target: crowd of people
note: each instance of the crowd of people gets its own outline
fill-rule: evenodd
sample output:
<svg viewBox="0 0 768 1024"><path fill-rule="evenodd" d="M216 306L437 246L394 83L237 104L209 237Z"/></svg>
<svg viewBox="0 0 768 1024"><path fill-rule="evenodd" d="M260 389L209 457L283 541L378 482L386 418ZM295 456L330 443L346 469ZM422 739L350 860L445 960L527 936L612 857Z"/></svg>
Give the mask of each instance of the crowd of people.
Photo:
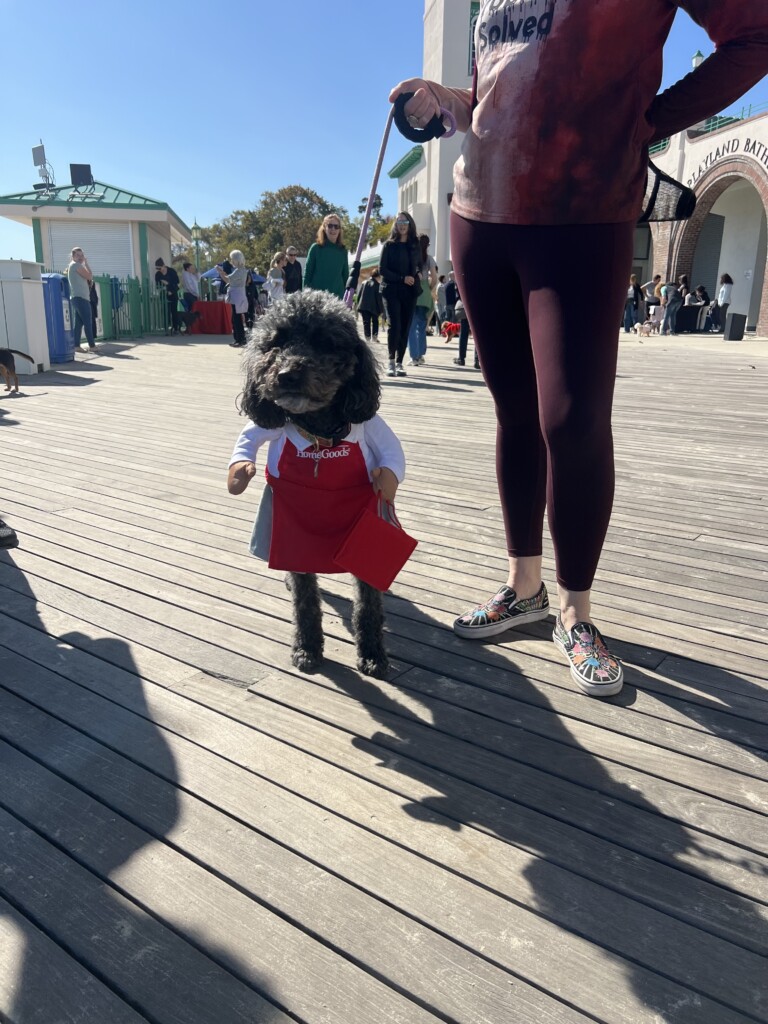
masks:
<svg viewBox="0 0 768 1024"><path fill-rule="evenodd" d="M678 334L678 314L682 307L706 307L707 314L701 329L705 332L721 333L725 330L726 316L731 300L733 281L728 273L723 273L720 278L717 297L712 301L705 285L701 284L694 289L690 288L688 275L683 274L673 281L663 282L661 275L656 275L644 284L640 285L635 274L631 274L625 300L623 326L626 333L632 332L638 325L643 324L653 333L669 336ZM696 329L698 318L692 329Z"/></svg>
<svg viewBox="0 0 768 1024"><path fill-rule="evenodd" d="M361 317L366 340L378 343L380 326L386 323L388 356L387 376L407 376L403 363L408 351L410 367L424 365L428 334L440 331L445 321L460 323L458 365L464 365L470 329L453 273L438 276L438 265L429 252L430 240L426 234L419 234L410 213L397 214L389 237L382 248L380 263L360 284L354 297L355 311ZM343 226L338 213L325 215L302 268L297 248L293 245L275 253L264 279L256 269L247 268L242 251L234 250L216 267L221 289L220 299L231 304L233 347L244 347L247 329L266 306L302 289L322 290L343 298L349 277L349 253L343 241ZM195 265L184 261L181 282L176 271L157 259L155 283L165 290L168 304L168 321L173 334L179 330L178 294L187 312L200 297L200 275ZM473 366L480 368L477 356Z"/></svg>

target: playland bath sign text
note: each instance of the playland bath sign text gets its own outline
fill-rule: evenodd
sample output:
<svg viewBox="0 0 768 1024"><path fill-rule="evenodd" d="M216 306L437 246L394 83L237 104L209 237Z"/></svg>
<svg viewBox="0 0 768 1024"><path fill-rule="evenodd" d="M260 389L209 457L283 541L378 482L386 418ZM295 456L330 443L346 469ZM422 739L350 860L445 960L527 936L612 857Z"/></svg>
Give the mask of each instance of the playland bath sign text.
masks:
<svg viewBox="0 0 768 1024"><path fill-rule="evenodd" d="M723 158L732 156L740 152L753 157L768 170L768 146L755 139L745 138L743 147L741 138L732 138L711 151L707 155L687 181L688 187L693 187L707 170Z"/></svg>

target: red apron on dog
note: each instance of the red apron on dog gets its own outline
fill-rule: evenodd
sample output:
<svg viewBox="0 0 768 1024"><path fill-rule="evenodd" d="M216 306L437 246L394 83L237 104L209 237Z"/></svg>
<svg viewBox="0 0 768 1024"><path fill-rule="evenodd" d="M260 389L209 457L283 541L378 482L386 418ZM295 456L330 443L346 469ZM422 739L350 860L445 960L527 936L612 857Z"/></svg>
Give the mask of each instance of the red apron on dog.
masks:
<svg viewBox="0 0 768 1024"><path fill-rule="evenodd" d="M344 441L333 447L299 449L287 438L278 463L279 476L273 476L267 470L267 480L273 491L273 512L269 564L270 568L305 573L339 573L348 571L336 563L334 556L365 508L376 509L376 499L360 445Z"/></svg>

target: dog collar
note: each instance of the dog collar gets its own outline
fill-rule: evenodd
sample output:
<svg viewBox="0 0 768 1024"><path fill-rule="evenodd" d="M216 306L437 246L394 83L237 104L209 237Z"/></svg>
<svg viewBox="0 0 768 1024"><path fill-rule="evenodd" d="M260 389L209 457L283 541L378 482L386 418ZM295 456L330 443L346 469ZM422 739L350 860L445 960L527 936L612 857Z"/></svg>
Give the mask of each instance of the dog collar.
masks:
<svg viewBox="0 0 768 1024"><path fill-rule="evenodd" d="M294 426L301 436L312 443L315 449L335 447L348 435L351 429L351 423L342 424L331 437L324 437L314 434L302 427L295 420L291 420Z"/></svg>

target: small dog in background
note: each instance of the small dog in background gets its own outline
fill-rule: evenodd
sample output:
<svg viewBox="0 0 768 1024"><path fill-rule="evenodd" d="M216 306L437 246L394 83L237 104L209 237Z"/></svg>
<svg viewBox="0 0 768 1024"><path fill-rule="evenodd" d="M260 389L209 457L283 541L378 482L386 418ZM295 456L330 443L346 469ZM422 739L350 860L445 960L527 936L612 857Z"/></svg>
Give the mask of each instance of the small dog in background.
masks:
<svg viewBox="0 0 768 1024"><path fill-rule="evenodd" d="M6 384L5 390L18 393L19 389L19 383L16 371L15 356L27 359L30 363L34 363L34 359L26 353L8 348L5 349L0 349L0 371Z"/></svg>
<svg viewBox="0 0 768 1024"><path fill-rule="evenodd" d="M200 313L197 311L183 311L179 310L177 313L178 320L181 325L178 333L185 334L189 334L191 328L200 318Z"/></svg>
<svg viewBox="0 0 768 1024"><path fill-rule="evenodd" d="M446 321L442 324L440 332L443 337L448 341L452 338L457 337L460 333L461 328L459 323Z"/></svg>
<svg viewBox="0 0 768 1024"><path fill-rule="evenodd" d="M658 332L658 325L651 321L647 321L643 323L637 323L632 327L637 336L644 336L649 337L653 334Z"/></svg>

